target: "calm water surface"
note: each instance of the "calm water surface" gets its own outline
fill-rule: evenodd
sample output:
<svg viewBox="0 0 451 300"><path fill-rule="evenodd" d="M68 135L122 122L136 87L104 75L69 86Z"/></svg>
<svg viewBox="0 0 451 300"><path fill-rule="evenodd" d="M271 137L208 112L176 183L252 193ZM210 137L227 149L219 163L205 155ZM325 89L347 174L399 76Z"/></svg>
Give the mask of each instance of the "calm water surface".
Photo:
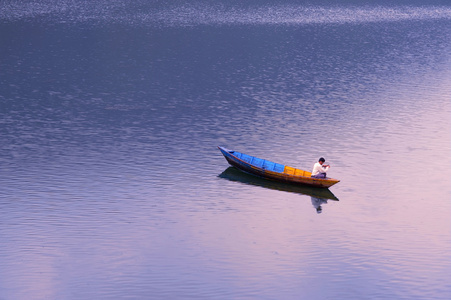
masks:
<svg viewBox="0 0 451 300"><path fill-rule="evenodd" d="M380 1L380 5L350 1L346 4L272 3L221 4L148 1L4 1L0 10L0 299L447 299L451 298L451 36L451 7L439 1L409 5ZM318 191L272 183L232 170L217 149L217 145L308 170L321 155L332 165L329 175L342 181L318 196Z"/></svg>

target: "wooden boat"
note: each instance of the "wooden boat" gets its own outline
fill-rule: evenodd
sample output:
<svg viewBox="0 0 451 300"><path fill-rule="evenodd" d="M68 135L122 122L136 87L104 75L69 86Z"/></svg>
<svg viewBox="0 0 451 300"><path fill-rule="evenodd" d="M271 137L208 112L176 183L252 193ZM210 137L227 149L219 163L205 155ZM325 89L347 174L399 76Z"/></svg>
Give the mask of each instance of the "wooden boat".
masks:
<svg viewBox="0 0 451 300"><path fill-rule="evenodd" d="M276 163L266 160L235 151L227 149L223 147L218 147L221 152L229 163L231 165L245 172L265 178L283 182L327 188L339 182L337 179L329 178L320 179L311 177L311 172L306 171L299 169Z"/></svg>
<svg viewBox="0 0 451 300"><path fill-rule="evenodd" d="M339 201L339 199L327 188L322 188L314 187L306 185L294 184L270 180L244 172L234 167L230 166L217 176L230 181L238 182L249 185L275 190L309 196L319 199Z"/></svg>

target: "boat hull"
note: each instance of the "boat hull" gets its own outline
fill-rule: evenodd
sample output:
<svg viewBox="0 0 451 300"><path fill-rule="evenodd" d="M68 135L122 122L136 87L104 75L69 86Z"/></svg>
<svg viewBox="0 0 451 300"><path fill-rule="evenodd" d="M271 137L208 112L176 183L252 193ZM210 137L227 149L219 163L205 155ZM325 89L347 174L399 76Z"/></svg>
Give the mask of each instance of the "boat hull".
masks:
<svg viewBox="0 0 451 300"><path fill-rule="evenodd" d="M327 200L340 201L328 188L320 188L302 184L295 184L266 179L260 176L256 176L247 172L244 172L233 166L229 166L228 168L218 175L218 177L231 181L238 182L249 185L257 186L268 189L310 196L316 198Z"/></svg>
<svg viewBox="0 0 451 300"><path fill-rule="evenodd" d="M242 153L226 149L222 147L218 147L230 165L231 165L245 172L261 177L269 179L287 183L312 186L317 187L327 188L339 182L339 180L331 178L320 179L310 177L311 173L309 172L278 164L243 154Z"/></svg>

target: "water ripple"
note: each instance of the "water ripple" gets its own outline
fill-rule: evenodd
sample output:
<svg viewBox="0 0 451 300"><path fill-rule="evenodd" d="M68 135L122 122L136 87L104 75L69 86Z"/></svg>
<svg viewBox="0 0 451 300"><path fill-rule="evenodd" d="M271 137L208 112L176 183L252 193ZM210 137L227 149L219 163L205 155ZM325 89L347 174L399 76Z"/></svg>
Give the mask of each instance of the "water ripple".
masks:
<svg viewBox="0 0 451 300"><path fill-rule="evenodd" d="M398 5L388 6L375 5L347 6L324 6L289 4L261 5L241 6L228 4L195 2L189 3L174 3L162 5L158 5L154 2L136 1L129 3L122 1L70 1L66 0L50 1L35 1L31 0L22 2L7 1L0 9L0 20L11 22L11 21L37 19L45 22L68 23L117 23L134 25L167 26L222 25L276 25L331 24L381 22L393 22L411 20L451 19L451 8L447 6L402 6Z"/></svg>

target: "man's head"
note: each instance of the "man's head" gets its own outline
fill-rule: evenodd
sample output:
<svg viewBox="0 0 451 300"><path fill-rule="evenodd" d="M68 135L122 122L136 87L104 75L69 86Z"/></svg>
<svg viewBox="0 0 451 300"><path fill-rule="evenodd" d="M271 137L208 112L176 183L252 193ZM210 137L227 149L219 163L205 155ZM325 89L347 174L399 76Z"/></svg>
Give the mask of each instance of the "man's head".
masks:
<svg viewBox="0 0 451 300"><path fill-rule="evenodd" d="M326 160L322 157L321 157L318 162L322 165L325 161Z"/></svg>

